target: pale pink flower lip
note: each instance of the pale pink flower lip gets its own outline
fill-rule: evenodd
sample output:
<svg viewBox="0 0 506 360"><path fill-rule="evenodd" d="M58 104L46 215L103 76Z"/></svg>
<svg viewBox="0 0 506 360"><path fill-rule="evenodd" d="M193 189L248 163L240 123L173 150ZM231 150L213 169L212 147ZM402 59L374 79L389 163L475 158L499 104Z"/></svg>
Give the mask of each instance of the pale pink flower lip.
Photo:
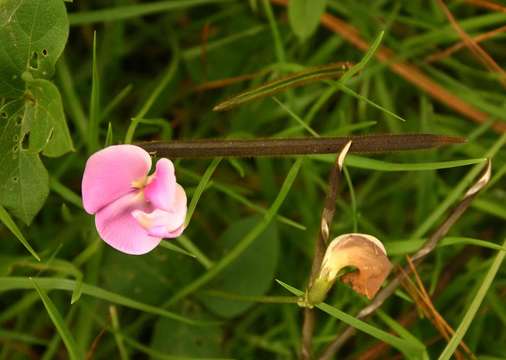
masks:
<svg viewBox="0 0 506 360"><path fill-rule="evenodd" d="M170 160L165 158L158 160L155 172L151 175L147 174L151 167L151 159L148 153L140 147L133 145L114 145L101 150L92 155L87 161L82 181L82 194L84 209L91 214L95 214L95 221L98 232L101 238L112 247L125 253L138 255L147 253L156 247L160 242L162 238L173 238L179 236L183 232L187 206L187 198L184 190L176 181L174 166Z"/></svg>

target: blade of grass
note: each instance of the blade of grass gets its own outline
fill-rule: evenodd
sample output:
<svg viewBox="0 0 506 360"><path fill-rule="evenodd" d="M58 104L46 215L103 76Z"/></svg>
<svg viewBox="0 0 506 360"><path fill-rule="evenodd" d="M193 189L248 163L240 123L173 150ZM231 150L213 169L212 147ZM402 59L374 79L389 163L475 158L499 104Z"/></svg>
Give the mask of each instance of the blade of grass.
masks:
<svg viewBox="0 0 506 360"><path fill-rule="evenodd" d="M95 152L99 147L99 124L100 118L99 114L100 110L100 80L98 72L97 60L96 47L96 31L93 34L93 43L92 66L92 79L90 100L89 109L89 116L88 137L88 152L91 153Z"/></svg>
<svg viewBox="0 0 506 360"><path fill-rule="evenodd" d="M87 127L88 122L81 103L77 94L72 76L65 59L65 55L62 55L57 63L56 70L59 81L61 85L62 91L66 104L65 109L69 112L71 119L78 130L82 139L87 138Z"/></svg>
<svg viewBox="0 0 506 360"><path fill-rule="evenodd" d="M396 241L386 241L384 244L387 250L388 254L392 256L399 255L409 254L419 249L426 240L427 239L408 239L410 240ZM436 247L440 247L456 245L472 245L491 249L496 250L502 250L506 251L506 248L502 247L502 246L492 242L483 240L465 237L445 237Z"/></svg>
<svg viewBox="0 0 506 360"><path fill-rule="evenodd" d="M70 203L81 209L83 208L81 197L76 194L71 190L64 185L55 178L51 176L50 181L50 189L54 192L59 195L65 200Z"/></svg>
<svg viewBox="0 0 506 360"><path fill-rule="evenodd" d="M115 341L120 355L120 359L123 360L128 360L129 356L124 344L123 337L120 331L120 325L117 313L116 307L112 305L109 308L110 318L111 316L111 321L114 332L113 331Z"/></svg>
<svg viewBox="0 0 506 360"><path fill-rule="evenodd" d="M295 119L298 124L307 131L313 136L316 137L320 137L320 135L308 125L296 114L287 106L276 98L277 97L272 97L273 100L294 119Z"/></svg>
<svg viewBox="0 0 506 360"><path fill-rule="evenodd" d="M190 222L199 200L207 186L214 172L218 166L222 159L223 158L214 158L204 173L201 179L196 188L189 205L186 217L185 224L186 228Z"/></svg>
<svg viewBox="0 0 506 360"><path fill-rule="evenodd" d="M275 48L275 52L279 63L286 63L286 57L283 45L279 31L276 22L272 9L270 2L267 0L262 0L263 9L268 19L271 30L273 37Z"/></svg>
<svg viewBox="0 0 506 360"><path fill-rule="evenodd" d="M232 2L234 0L171 0L169 1L163 1L141 4L121 6L86 12L84 11L69 14L69 21L71 26L96 23L99 22L108 22L124 20L131 18L139 17L157 13L186 8L194 6L211 4Z"/></svg>
<svg viewBox="0 0 506 360"><path fill-rule="evenodd" d="M171 42L172 53L172 57L171 61L166 70L164 74L150 95L136 115L132 118L129 126L126 133L124 143L129 144L132 142L136 128L138 124L145 116L151 108L154 103L176 74L179 64L179 48L177 44L176 39L172 36L170 40Z"/></svg>
<svg viewBox="0 0 506 360"><path fill-rule="evenodd" d="M487 273L484 277L479 288L461 322L450 341L438 358L440 360L449 360L466 333L490 287L504 259L506 252L504 251L499 251L494 260ZM506 247L506 238L503 243L503 247Z"/></svg>
<svg viewBox="0 0 506 360"><path fill-rule="evenodd" d="M29 279L39 295L45 307L48 314L56 328L66 347L68 352L69 358L73 360L79 360L84 358L78 349L77 345L71 333L57 309L55 305L45 292L39 285L35 279L29 278Z"/></svg>
<svg viewBox="0 0 506 360"><path fill-rule="evenodd" d="M194 292L212 280L243 253L259 235L263 233L279 210L287 195L300 169L302 163L302 159L297 159L289 171L281 188L276 198L267 212L257 225L240 240L234 248L233 248L212 267L205 273L177 292L173 297L169 299L165 306L170 306L188 295Z"/></svg>
<svg viewBox="0 0 506 360"><path fill-rule="evenodd" d="M40 338L29 335L24 333L13 331L4 330L0 329L0 339L18 341L32 345L46 346L49 342L45 339Z"/></svg>
<svg viewBox="0 0 506 360"><path fill-rule="evenodd" d="M353 327L375 338L391 345L406 354L414 355L423 353L425 347L420 347L419 343L403 339L386 332L352 316L336 308L325 303L321 303L315 306L324 312ZM276 280L279 284L291 293L299 297L305 294L301 291L277 279Z"/></svg>
<svg viewBox="0 0 506 360"><path fill-rule="evenodd" d="M362 59L343 75L342 78L327 89L312 106L305 117L304 122L309 125L313 120L318 112L323 106L330 98L331 96L335 94L339 87L347 81L355 74L362 70L372 58L376 52L380 45L385 32L380 32L380 33L369 47L366 52Z"/></svg>
<svg viewBox="0 0 506 360"><path fill-rule="evenodd" d="M99 287L83 283L82 286L82 293L92 297L110 302L115 304L124 306L144 312L164 317L192 325L197 325L202 326L210 324L210 322L204 322L190 319L186 317L167 311L156 306L152 306L115 293L111 292ZM60 290L73 291L77 285L77 281L61 278L45 277L41 277L36 279L39 287L46 290ZM24 277L0 277L0 292L15 290L29 289L33 289L33 284L30 278Z"/></svg>
<svg viewBox="0 0 506 360"><path fill-rule="evenodd" d="M444 213L459 197L463 195L464 191L485 166L485 163L480 163L468 172L465 176L448 194L440 204L413 233L413 238L419 238L423 236L436 222ZM506 132L496 141L486 153L485 157L489 159L493 158L498 151L506 142Z"/></svg>
<svg viewBox="0 0 506 360"><path fill-rule="evenodd" d="M221 102L214 107L212 111L225 111L254 100L277 94L288 89L298 87L325 79L333 78L342 76L350 65L347 63L338 63L326 65L307 68L304 70L266 83L233 96L225 101Z"/></svg>
<svg viewBox="0 0 506 360"><path fill-rule="evenodd" d="M486 158L447 161L422 163L394 163L353 155L349 155L345 161L345 165L350 167L370 170L387 172L406 171L425 171L445 169L484 163ZM324 161L329 163L333 162L333 157L330 155L315 155L310 158Z"/></svg>
<svg viewBox="0 0 506 360"><path fill-rule="evenodd" d="M5 209L5 208L0 205L0 220L12 233L19 241L30 253L37 261L42 261L38 255L28 242L10 215Z"/></svg>
<svg viewBox="0 0 506 360"><path fill-rule="evenodd" d="M253 210L263 214L267 211L264 207L259 206L252 202L242 195L235 191L229 186L225 184L222 184L214 180L209 186L226 195L227 195ZM306 230L305 226L281 215L277 215L276 219L280 222L293 227L300 230ZM201 176L189 170L185 169L180 169L179 172L184 174L194 179L200 179Z"/></svg>
<svg viewBox="0 0 506 360"><path fill-rule="evenodd" d="M206 269L210 269L214 264L190 239L187 235L182 235L175 240L179 242L179 243L191 253Z"/></svg>
<svg viewBox="0 0 506 360"><path fill-rule="evenodd" d="M198 257L196 255L183 249L180 247L174 244L171 241L163 240L160 242L160 246L171 251L173 251L190 257L194 258Z"/></svg>
<svg viewBox="0 0 506 360"><path fill-rule="evenodd" d="M133 88L132 84L129 84L123 88L104 108L101 114L101 119L106 119L110 113L112 113L115 108L129 95Z"/></svg>

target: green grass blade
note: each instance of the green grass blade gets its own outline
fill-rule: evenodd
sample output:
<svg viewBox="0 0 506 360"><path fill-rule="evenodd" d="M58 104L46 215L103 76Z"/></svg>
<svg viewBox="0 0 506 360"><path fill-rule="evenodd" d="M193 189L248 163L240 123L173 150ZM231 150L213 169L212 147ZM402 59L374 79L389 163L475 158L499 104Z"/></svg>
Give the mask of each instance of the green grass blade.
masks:
<svg viewBox="0 0 506 360"><path fill-rule="evenodd" d="M120 354L120 359L123 360L128 360L129 356L124 344L124 340L122 335L121 332L119 320L117 313L116 307L114 306L110 306L109 308L110 318L111 316L111 321L114 332L113 334Z"/></svg>
<svg viewBox="0 0 506 360"><path fill-rule="evenodd" d="M304 122L304 120L302 119L290 109L290 108L275 97L271 98L284 110L303 128L307 131L313 136L315 137L319 137L320 136L317 132Z"/></svg>
<svg viewBox="0 0 506 360"><path fill-rule="evenodd" d="M284 201L300 169L302 162L302 158L298 158L289 171L281 188L276 198L269 209L257 225L240 240L234 248L233 248L212 267L205 273L186 286L173 296L165 305L168 306L173 304L190 294L194 292L213 279L224 269L240 256L264 230L268 227Z"/></svg>
<svg viewBox="0 0 506 360"><path fill-rule="evenodd" d="M321 80L334 78L342 76L345 72L347 65L342 63L336 63L322 66L311 67L304 70L266 83L238 94L216 105L213 109L215 111L223 111L231 109L242 104L262 98L274 95L291 88L295 88Z"/></svg>
<svg viewBox="0 0 506 360"><path fill-rule="evenodd" d="M162 240L160 244L160 246L166 249L194 258L196 258L196 255L192 254L194 253L189 252L174 244L170 241L164 240Z"/></svg>
<svg viewBox="0 0 506 360"><path fill-rule="evenodd" d="M377 339L391 345L406 354L419 354L423 353L425 347L420 347L420 345L400 338L375 327L344 312L336 308L325 303L322 303L315 306L324 312L357 329L368 334ZM303 296L303 292L281 281L276 279L277 282L291 293L297 296Z"/></svg>
<svg viewBox="0 0 506 360"><path fill-rule="evenodd" d="M91 154L99 148L99 137L100 105L100 80L98 72L97 60L96 47L96 32L94 32L93 37L92 71L92 79L89 112L88 142L88 149Z"/></svg>
<svg viewBox="0 0 506 360"><path fill-rule="evenodd" d="M12 233L20 242L30 253L34 257L39 261L41 260L38 255L28 242L10 215L5 209L5 208L0 205L0 220Z"/></svg>
<svg viewBox="0 0 506 360"><path fill-rule="evenodd" d="M210 322L196 321L168 311L156 306L149 305L95 286L84 283L82 285L82 293L92 297L148 313L161 316L192 325L197 325L202 326L210 324ZM73 291L77 285L76 281L67 279L47 277L45 278L37 278L37 283L40 288L47 290L60 290ZM24 277L0 277L0 292L24 289L33 289L33 284L30 278Z"/></svg>
<svg viewBox="0 0 506 360"><path fill-rule="evenodd" d="M54 192L59 195L65 200L70 203L81 209L83 208L81 197L68 188L60 182L55 178L51 176L50 181L50 189Z"/></svg>
<svg viewBox="0 0 506 360"><path fill-rule="evenodd" d="M35 288L41 299L45 307L48 314L56 328L65 345L67 349L68 353L70 359L75 360L83 359L82 355L79 351L76 343L63 319L57 309L55 305L42 288L38 284L37 280L30 278L32 284Z"/></svg>
<svg viewBox="0 0 506 360"><path fill-rule="evenodd" d="M171 44L173 52L172 58L164 74L150 95L135 116L131 120L131 122L127 130L124 142L129 145L133 140L134 135L137 125L142 121L144 117L149 111L155 102L163 91L175 76L179 65L179 47L178 47L175 39L171 37Z"/></svg>
<svg viewBox="0 0 506 360"><path fill-rule="evenodd" d="M370 46L369 48L360 61L360 62L355 65L345 73L342 77L339 82L344 83L347 81L357 73L363 69L373 57L376 52L381 44L385 33L384 31L381 31Z"/></svg>
<svg viewBox="0 0 506 360"><path fill-rule="evenodd" d="M169 1L161 1L142 4L121 6L94 11L73 13L69 14L69 21L71 26L95 23L100 22L107 22L125 20L131 18L139 17L162 12L182 9L194 6L230 2L233 0L171 0Z"/></svg>
<svg viewBox="0 0 506 360"><path fill-rule="evenodd" d="M190 222L199 200L207 186L213 174L220 162L221 162L222 158L214 158L211 163L206 170L197 186L190 202L187 213L185 223L186 228Z"/></svg>
<svg viewBox="0 0 506 360"><path fill-rule="evenodd" d="M416 230L413 234L412 238L420 238L425 235L427 231L431 228L451 205L457 201L459 197L463 195L465 190L480 173L486 164L484 162L477 165L471 169L457 185L453 187L453 188L439 205L425 220ZM486 153L484 157L492 159L499 150L506 142L506 132L494 143Z"/></svg>
<svg viewBox="0 0 506 360"><path fill-rule="evenodd" d="M276 56L279 63L286 63L286 56L281 38L276 22L271 5L269 0L261 0L262 2L263 8L268 20L270 26L274 41L275 49Z"/></svg>
<svg viewBox="0 0 506 360"><path fill-rule="evenodd" d="M212 261L194 244L188 236L184 235L182 235L176 239L180 244L181 245L191 253L204 268L209 269L214 265L213 261Z"/></svg>
<svg viewBox="0 0 506 360"><path fill-rule="evenodd" d="M457 329L444 350L439 357L439 360L449 360L457 348L466 333L491 285L504 259L506 252L501 250L496 256L486 275L485 275L477 292ZM503 247L506 247L506 239L503 244Z"/></svg>
<svg viewBox="0 0 506 360"><path fill-rule="evenodd" d="M318 112L323 106L338 89L344 84L355 74L364 68L367 64L373 57L380 45L385 32L382 31L371 45L363 57L360 62L355 65L343 75L339 81L333 83L333 85L326 90L312 106L308 112L305 118L305 123L309 125L315 117Z"/></svg>
<svg viewBox="0 0 506 360"><path fill-rule="evenodd" d="M483 158L459 160L422 163L395 163L354 155L348 155L345 161L345 165L350 167L370 170L390 172L403 171L424 171L446 169L483 163L487 160ZM332 163L336 160L332 155L315 155L310 158Z"/></svg>
<svg viewBox="0 0 506 360"><path fill-rule="evenodd" d="M410 240L392 241L383 242L390 256L403 255L415 252L422 246L426 239L408 239ZM465 237L445 237L438 243L437 247L440 247L456 245L470 245L488 248L494 250L506 250L506 247L502 247L502 246L492 242L483 240Z"/></svg>

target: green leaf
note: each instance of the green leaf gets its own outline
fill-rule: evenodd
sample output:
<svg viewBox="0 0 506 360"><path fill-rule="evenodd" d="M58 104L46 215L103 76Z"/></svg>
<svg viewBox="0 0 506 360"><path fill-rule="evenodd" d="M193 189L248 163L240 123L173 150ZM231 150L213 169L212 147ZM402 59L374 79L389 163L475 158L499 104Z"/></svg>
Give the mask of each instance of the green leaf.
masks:
<svg viewBox="0 0 506 360"><path fill-rule="evenodd" d="M279 239L274 222L269 227L227 268L210 284L210 289L226 292L231 292L239 295L250 296L260 296L265 294L271 286L277 265L279 250ZM210 310L223 317L234 317L242 313L252 306L252 302L237 301L212 296L202 295L202 301ZM234 223L226 230L218 241L223 247L223 253L228 253L248 232L252 230L259 220L258 215Z"/></svg>
<svg viewBox="0 0 506 360"><path fill-rule="evenodd" d="M72 141L65 121L60 94L55 86L47 80L40 79L29 81L24 101L18 100L7 103L0 110L0 165L2 169L0 176L0 203L6 207L17 217L28 225L41 208L44 203L49 191L49 181L47 172L39 157L38 153L42 151L46 156L59 156L73 149Z"/></svg>
<svg viewBox="0 0 506 360"><path fill-rule="evenodd" d="M52 301L47 295L45 291L40 287L35 279L30 278L45 307L48 314L56 328L64 343L67 349L68 353L70 359L83 359L82 355L79 351L76 343L63 319L57 309L55 305Z"/></svg>
<svg viewBox="0 0 506 360"><path fill-rule="evenodd" d="M0 173L0 203L28 225L41 208L49 192L49 179L48 174L41 161L38 154L23 148L23 140L26 134L23 115L24 107L22 101L13 101L0 108L0 165L2 169Z"/></svg>
<svg viewBox="0 0 506 360"><path fill-rule="evenodd" d="M293 31L301 40L305 40L311 36L315 32L318 27L321 15L324 13L327 1L325 0L290 0L288 6L288 15L290 24Z"/></svg>
<svg viewBox="0 0 506 360"><path fill-rule="evenodd" d="M72 140L66 122L61 97L59 92L56 86L48 80L39 79L27 82L27 89L25 105L25 111L23 124L30 132L30 140L29 149L35 151L42 151L44 155L52 157L57 157L74 150Z"/></svg>
<svg viewBox="0 0 506 360"><path fill-rule="evenodd" d="M150 346L150 348L167 355L176 355L186 359L194 357L199 358L219 357L223 355L222 345L224 336L222 327L217 325L216 326L196 327L171 320L173 319L160 318L156 323ZM205 314L201 308L192 307L185 312L191 313L192 317L196 317L202 320L212 320L209 316Z"/></svg>
<svg viewBox="0 0 506 360"><path fill-rule="evenodd" d="M54 67L65 46L69 31L69 25L65 6L62 0L32 0L28 1L18 0L3 0L0 9L0 97L19 97L23 95L25 87L22 77L22 73L29 72L35 78L50 78L54 71Z"/></svg>

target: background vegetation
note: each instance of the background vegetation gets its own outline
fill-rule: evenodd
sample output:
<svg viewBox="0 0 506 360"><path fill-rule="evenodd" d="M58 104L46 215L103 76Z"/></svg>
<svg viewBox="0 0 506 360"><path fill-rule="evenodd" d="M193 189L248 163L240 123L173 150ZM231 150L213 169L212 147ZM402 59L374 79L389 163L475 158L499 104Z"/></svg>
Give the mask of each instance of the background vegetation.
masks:
<svg viewBox="0 0 506 360"><path fill-rule="evenodd" d="M288 12L285 1L172 0L155 2L127 0L65 2L70 28L65 50L65 12L38 13L48 26L62 30L51 35L49 53L28 61L38 72L56 63L54 78L31 71L34 78L47 78L42 85L25 77L11 87L0 85L3 104L29 90L38 99L58 99L59 90L70 133L53 140L53 148L38 148L32 132L30 144L36 152L30 159L40 165L18 169L20 180L28 177L27 187L11 190L2 179L0 242L0 359L129 358L191 358L282 359L299 356L302 314L293 297L275 278L302 290L306 287L333 155L307 157L301 162L293 158L176 160L176 173L195 210L184 236L143 256L129 256L111 249L97 237L92 218L82 210L79 185L87 156L107 144L156 139L244 138L423 132L467 137L469 143L432 150L348 158L330 236L356 231L370 233L383 241L394 264L402 263L442 221L486 163L483 159L493 157L493 178L433 254L416 269L437 310L457 334L449 343L405 290L401 289L376 314L366 320L373 330L358 333L340 349L339 358L449 358L462 336L470 352L481 359L501 359L506 357L506 272L503 265L506 210L504 133L506 108L504 81L506 5L484 1L451 1L446 4L460 26L456 27L440 1L293 1ZM375 38L383 41L362 71L345 83L319 82L249 103L227 112L212 112L213 105L240 91L306 67L342 61L359 62ZM317 312L314 351L319 354L346 326L337 313ZM354 316L368 301L343 284L336 284L326 303ZM8 79L8 6L21 5L22 1L0 0L0 77ZM5 177L11 147L2 142L0 162ZM391 347L374 330L391 332L402 341ZM54 110L47 121L62 125L63 115ZM29 112L31 106L25 96L22 111ZM469 37L483 41L478 49ZM1 135L9 134L5 118ZM22 242L39 258L40 262L23 247ZM21 193L27 205L19 209ZM324 9L331 17L318 18ZM45 87L38 96L35 85ZM470 356L461 349L457 357ZM454 53L441 52L456 46ZM58 0L46 4L62 6Z"/></svg>

